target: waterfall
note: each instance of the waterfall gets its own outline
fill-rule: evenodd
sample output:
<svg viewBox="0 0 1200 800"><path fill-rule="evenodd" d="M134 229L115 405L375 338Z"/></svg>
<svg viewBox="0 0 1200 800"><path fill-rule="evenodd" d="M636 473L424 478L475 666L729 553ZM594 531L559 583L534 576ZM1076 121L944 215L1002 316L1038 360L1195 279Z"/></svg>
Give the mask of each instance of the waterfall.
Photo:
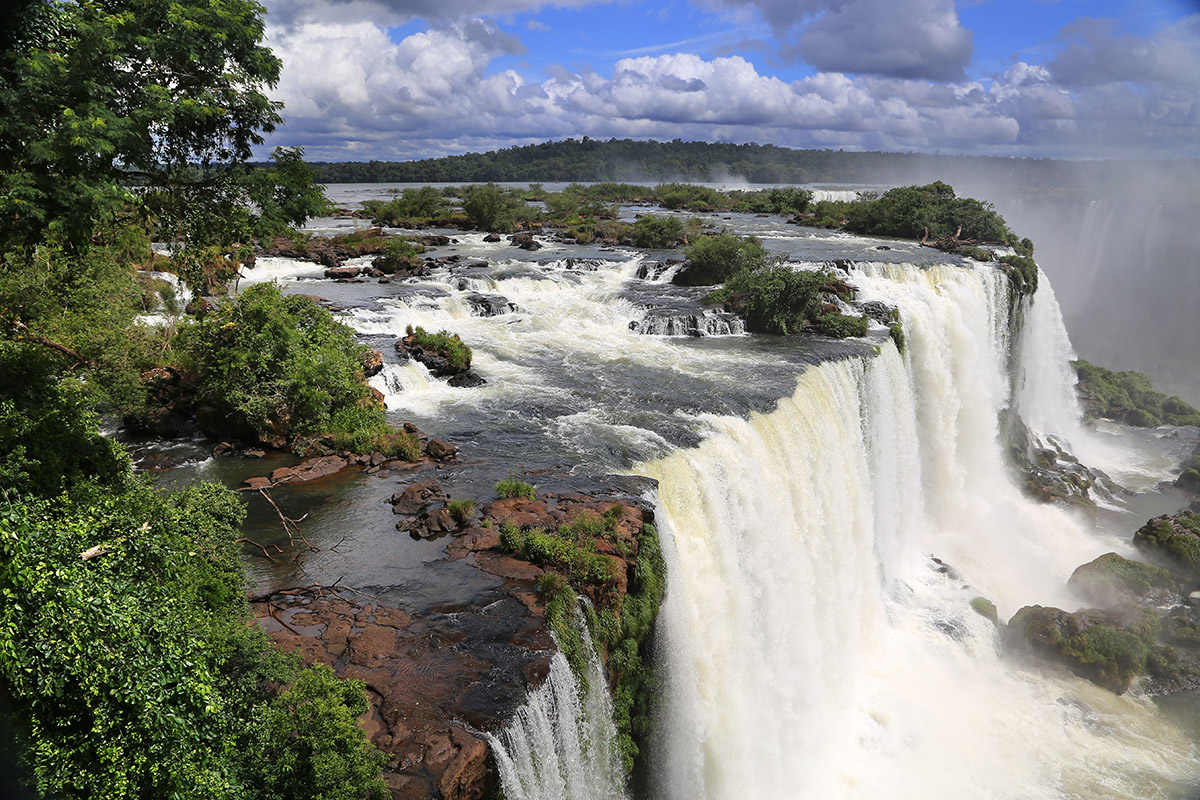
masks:
<svg viewBox="0 0 1200 800"><path fill-rule="evenodd" d="M878 357L822 363L803 372L794 393L766 415L704 418L710 435L698 446L637 467L659 481L659 520L670 577L659 654L667 678L654 760L658 796L667 800L813 798L1135 798L1176 796L1198 769L1190 741L1141 697L1116 697L1075 677L1002 658L995 627L969 607L977 595L992 599L1004 620L1026 603L1077 607L1064 586L1074 567L1111 548L1066 511L1027 500L1010 481L998 437L998 414L1010 402L1007 279L994 268L865 264L852 273L864 299L886 299L899 307L908 339L904 356L887 340Z"/></svg>
<svg viewBox="0 0 1200 800"><path fill-rule="evenodd" d="M612 710L605 677L581 614L577 613L575 622L581 632L582 648L587 656L585 685L579 681L561 651L552 658L548 676L541 687L531 693L525 705L518 710L509 724L499 735L488 734L506 800L624 800L623 778L617 746L617 735L612 720Z"/></svg>

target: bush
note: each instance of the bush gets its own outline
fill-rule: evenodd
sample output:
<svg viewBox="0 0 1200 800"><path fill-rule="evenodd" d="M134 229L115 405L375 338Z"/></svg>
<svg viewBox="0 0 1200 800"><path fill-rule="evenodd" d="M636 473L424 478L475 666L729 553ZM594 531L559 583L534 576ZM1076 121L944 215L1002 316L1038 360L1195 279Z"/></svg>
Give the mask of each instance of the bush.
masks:
<svg viewBox="0 0 1200 800"><path fill-rule="evenodd" d="M812 200L813 194L810 190L795 188L776 188L749 192L736 191L729 193L735 202L732 210L749 213L767 213L791 216L805 212Z"/></svg>
<svg viewBox="0 0 1200 800"><path fill-rule="evenodd" d="M820 313L820 291L831 277L825 272L797 270L781 263L770 266L746 270L737 274L724 287L708 295L707 302L721 302L728 309L743 316L750 331L781 334L797 332L808 326Z"/></svg>
<svg viewBox="0 0 1200 800"><path fill-rule="evenodd" d="M486 231L504 233L510 232L520 223L527 222L537 217L536 211L518 198L508 195L492 183L466 187L462 192L464 213L469 217L477 229Z"/></svg>
<svg viewBox="0 0 1200 800"><path fill-rule="evenodd" d="M1005 222L991 204L968 198L957 198L951 186L939 181L928 185L899 187L889 190L877 199L864 199L848 204L846 211L848 231L870 235L881 235L920 239L927 231L930 237L952 236L958 232L961 239L973 239L983 242L1006 242L1011 234Z"/></svg>
<svg viewBox="0 0 1200 800"><path fill-rule="evenodd" d="M958 254L968 257L981 262L990 262L992 259L992 252L984 248L971 246L958 248Z"/></svg>
<svg viewBox="0 0 1200 800"><path fill-rule="evenodd" d="M422 450L420 442L409 433L397 430L387 423L384 409L376 403L343 407L334 412L327 427L335 448L358 453L380 453L387 457L412 462L420 461Z"/></svg>
<svg viewBox="0 0 1200 800"><path fill-rule="evenodd" d="M1013 278L1018 290L1031 293L1036 291L1038 283L1038 267L1032 258L1016 255L1009 255L998 258L1001 263L1011 267L1009 273Z"/></svg>
<svg viewBox="0 0 1200 800"><path fill-rule="evenodd" d="M680 272L681 280L692 286L712 285L728 281L738 273L761 269L767 262L767 253L757 238L752 236L743 237L727 232L714 236L701 236L686 252L687 261L686 269Z"/></svg>
<svg viewBox="0 0 1200 800"><path fill-rule="evenodd" d="M688 184L671 183L657 186L654 190L654 195L661 206L670 209L684 209L700 211L727 210L733 208L733 200L726 195L712 188Z"/></svg>
<svg viewBox="0 0 1200 800"><path fill-rule="evenodd" d="M502 498L516 498L520 497L524 498L533 499L535 495L535 487L529 483L510 477L497 482L494 487L497 495Z"/></svg>
<svg viewBox="0 0 1200 800"><path fill-rule="evenodd" d="M6 697L0 720L17 745L32 796L116 798L145 797L382 798L381 760L355 722L367 704L362 684L337 681L326 667L297 673L294 660L273 649L258 628L247 625L248 609L238 536L244 512L237 495L215 484L195 485L168 497L131 481L124 491L50 502L7 499L0 503L0 593L7 601L0 605L0 680ZM273 687L291 683L293 688L277 694Z"/></svg>
<svg viewBox="0 0 1200 800"><path fill-rule="evenodd" d="M678 218L649 215L640 218L634 222L631 233L633 244L639 248L656 249L662 249L675 246L684 236L684 225Z"/></svg>
<svg viewBox="0 0 1200 800"><path fill-rule="evenodd" d="M453 370L460 372L470 368L472 357L472 352L469 346L464 343L458 335L445 330L434 333L429 333L419 326L415 328L410 327L406 332L411 339L413 345L418 346L425 350L435 352L445 359Z"/></svg>
<svg viewBox="0 0 1200 800"><path fill-rule="evenodd" d="M821 333L836 338L859 337L865 336L868 328L868 319L866 315L857 316L850 316L835 312L818 314L812 322L814 328Z"/></svg>
<svg viewBox="0 0 1200 800"><path fill-rule="evenodd" d="M466 523L473 513L475 506L474 501L469 499L459 499L450 501L447 507L452 518L461 525Z"/></svg>
<svg viewBox="0 0 1200 800"><path fill-rule="evenodd" d="M421 266L420 254L425 253L425 248L404 238L398 237L388 239L383 246L383 254L375 260L374 266L387 273L392 273L399 269L406 269Z"/></svg>
<svg viewBox="0 0 1200 800"><path fill-rule="evenodd" d="M1133 371L1115 372L1079 359L1072 363L1079 377L1078 390L1088 416L1109 418L1139 427L1153 427L1163 424L1182 426L1187 425L1200 425L1200 411L1178 398L1156 390L1146 375Z"/></svg>
<svg viewBox="0 0 1200 800"><path fill-rule="evenodd" d="M197 386L196 405L213 409L202 421L213 433L247 438L279 435L289 439L317 436L324 431L335 411L371 401L369 391L362 379L362 356L366 349L355 342L354 331L335 321L330 313L308 298L283 295L274 284L259 284L248 289L236 299L181 328L177 343Z"/></svg>
<svg viewBox="0 0 1200 800"><path fill-rule="evenodd" d="M383 226L398 227L407 222L434 219L448 216L451 207L441 192L435 188L426 186L418 188L406 188L400 196L386 202L378 201L366 201L362 205L372 213L372 224Z"/></svg>

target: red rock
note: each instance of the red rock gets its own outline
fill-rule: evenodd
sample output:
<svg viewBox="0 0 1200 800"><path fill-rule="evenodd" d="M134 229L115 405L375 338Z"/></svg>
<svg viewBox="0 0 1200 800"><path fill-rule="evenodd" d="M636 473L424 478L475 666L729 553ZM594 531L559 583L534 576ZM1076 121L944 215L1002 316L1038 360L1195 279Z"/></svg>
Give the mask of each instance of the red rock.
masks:
<svg viewBox="0 0 1200 800"><path fill-rule="evenodd" d="M282 467L272 472L271 481L275 484L289 484L310 481L336 474L348 466L348 460L340 457L331 455L309 459L291 467Z"/></svg>

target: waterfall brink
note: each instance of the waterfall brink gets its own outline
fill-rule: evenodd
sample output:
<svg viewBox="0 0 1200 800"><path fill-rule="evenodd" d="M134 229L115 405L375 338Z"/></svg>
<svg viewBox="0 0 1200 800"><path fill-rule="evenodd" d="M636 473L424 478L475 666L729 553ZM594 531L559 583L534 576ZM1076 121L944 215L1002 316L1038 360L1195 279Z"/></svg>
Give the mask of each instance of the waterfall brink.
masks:
<svg viewBox="0 0 1200 800"><path fill-rule="evenodd" d="M969 605L977 595L992 599L1004 620L1026 603L1077 607L1064 584L1074 568L1109 549L1065 511L1029 501L1012 485L998 438L998 413L1010 403L1007 280L997 269L867 264L852 273L864 299L882 299L899 306L908 340L904 356L887 340L878 357L827 362L802 373L795 393L770 413L749 418L707 417L710 434L702 444L637 468L660 481L659 508L670 586L661 621L660 657L668 677L653 759L659 797L671 800L769 800L861 798L1139 798L1176 796L1198 770L1190 742L1142 697L1116 697L1081 680L1002 659L996 629Z"/></svg>
<svg viewBox="0 0 1200 800"><path fill-rule="evenodd" d="M548 677L498 736L488 734L506 800L624 800L623 778L617 746L617 738L605 676L580 613L575 621L581 631L583 650L587 654L586 687L576 678L561 651L553 657Z"/></svg>

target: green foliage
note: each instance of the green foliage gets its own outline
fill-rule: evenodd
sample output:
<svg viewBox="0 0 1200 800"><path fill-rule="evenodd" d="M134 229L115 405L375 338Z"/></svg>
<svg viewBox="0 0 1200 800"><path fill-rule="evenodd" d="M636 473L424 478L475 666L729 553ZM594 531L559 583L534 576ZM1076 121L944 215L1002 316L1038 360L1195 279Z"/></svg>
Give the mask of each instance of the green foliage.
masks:
<svg viewBox="0 0 1200 800"><path fill-rule="evenodd" d="M412 242L404 238L399 237L388 239L383 246L383 255L376 262L376 266L385 272L393 272L398 269L411 268L420 266L421 262L420 254L424 252L424 246Z"/></svg>
<svg viewBox="0 0 1200 800"><path fill-rule="evenodd" d="M829 312L816 315L812 322L812 327L817 331L833 338L862 337L866 335L868 327L868 319L865 314L857 317L846 315L836 312Z"/></svg>
<svg viewBox="0 0 1200 800"><path fill-rule="evenodd" d="M565 577L556 572L545 572L538 580L538 589L543 601L545 618L549 627L554 634L556 643L571 667L573 672L585 687L587 683L586 670L587 655L584 649L581 631L575 623L575 612L579 602L575 592Z"/></svg>
<svg viewBox="0 0 1200 800"><path fill-rule="evenodd" d="M992 252L984 248L973 246L959 247L958 254L968 257L981 262L990 262L992 259Z"/></svg>
<svg viewBox="0 0 1200 800"><path fill-rule="evenodd" d="M655 528L647 523L638 537L638 553L633 572L622 607L618 638L603 639L613 643L609 655L609 673L616 676L614 692L614 721L617 727L621 757L626 774L631 772L640 754L638 743L649 736L653 728L653 704L658 685L651 661L650 636L666 590L666 566Z"/></svg>
<svg viewBox="0 0 1200 800"><path fill-rule="evenodd" d="M998 626L999 622L997 608L991 601L984 597L975 597L970 602L970 606L974 611Z"/></svg>
<svg viewBox="0 0 1200 800"><path fill-rule="evenodd" d="M821 313L820 293L832 277L827 272L794 269L784 264L772 265L743 271L733 276L724 287L710 294L707 301L724 303L727 307L745 318L750 331L782 334L794 333L815 324L825 316L836 316ZM833 328L837 323L825 323L828 328Z"/></svg>
<svg viewBox="0 0 1200 800"><path fill-rule="evenodd" d="M812 200L813 194L810 190L795 188L775 188L751 192L734 191L729 194L735 202L732 210L749 213L765 213L792 216L805 212Z"/></svg>
<svg viewBox="0 0 1200 800"><path fill-rule="evenodd" d="M906 346L906 338L901 321L897 321L889 324L889 337L892 339L901 355L905 354Z"/></svg>
<svg viewBox="0 0 1200 800"><path fill-rule="evenodd" d="M1012 268L1009 273L1013 278L1019 290L1024 292L1031 293L1035 291L1038 285L1038 267L1032 258L1018 255L1007 255L999 258L999 262Z"/></svg>
<svg viewBox="0 0 1200 800"><path fill-rule="evenodd" d="M60 367L46 349L33 345L0 340L0 426L0 491L51 497L81 482L92 481L112 487L124 481L129 465L128 455L118 443L98 433L93 397L75 376L58 374Z"/></svg>
<svg viewBox="0 0 1200 800"><path fill-rule="evenodd" d="M256 284L236 298L181 329L178 342L197 383L197 405L213 408L217 419L244 439L265 431L283 432L290 437L316 435L323 431L336 410L368 401L368 389L361 379L363 347L356 343L352 330L334 320L330 312L306 297L283 295L274 284Z"/></svg>
<svg viewBox="0 0 1200 800"><path fill-rule="evenodd" d="M1126 685L1145 670L1146 663L1157 634L1157 626L1147 626L1131 630L1103 623L1090 626L1059 643L1063 654L1076 659L1082 664L1092 666L1100 679L1101 685L1116 686Z"/></svg>
<svg viewBox="0 0 1200 800"><path fill-rule="evenodd" d="M684 252L687 258L686 280L688 285L697 286L724 283L740 273L762 269L767 263L767 253L757 238L752 236L743 237L727 232L714 236L702 236Z"/></svg>
<svg viewBox="0 0 1200 800"><path fill-rule="evenodd" d="M1165 569L1125 558L1116 553L1107 553L1076 569L1069 582L1072 587L1077 585L1085 592L1099 593L1103 597L1109 590L1141 598L1154 588L1169 589L1175 586L1169 572Z"/></svg>
<svg viewBox="0 0 1200 800"><path fill-rule="evenodd" d="M735 202L727 195L717 190L707 187L689 184L671 183L657 186L654 190L654 195L661 206L670 209L684 209L698 211L730 210Z"/></svg>
<svg viewBox="0 0 1200 800"><path fill-rule="evenodd" d="M684 225L678 218L650 215L637 219L633 225L631 234L634 245L641 248L658 249L673 247L684 238Z"/></svg>
<svg viewBox="0 0 1200 800"><path fill-rule="evenodd" d="M255 220L248 202L268 201L262 213L268 224L289 216L312 198L311 174L306 181L283 150L270 180L243 166L255 145L280 122L279 105L264 94L279 78L280 62L261 42L263 35L262 7L251 0L232 0L217 5L197 1L134 0L117 6L101 3L54 3L22 21L37 28L36 35L18 36L19 45L3 53L0 106L7 110L0 136L0 212L5 240L30 244L50 238L67 242L72 249L86 250L94 233L136 208L154 211L172 234L183 234L195 246L238 241ZM269 182L296 201L265 190Z"/></svg>
<svg viewBox="0 0 1200 800"><path fill-rule="evenodd" d="M444 358L455 371L463 371L470 368L472 357L472 352L469 346L464 343L458 335L444 330L434 333L429 333L419 326L408 331L407 335L412 338L412 344L429 351L436 352Z"/></svg>
<svg viewBox="0 0 1200 800"><path fill-rule="evenodd" d="M1133 371L1115 372L1079 359L1072 363L1079 378L1077 388L1089 417L1114 419L1134 426L1153 427L1163 424L1176 425L1200 425L1200 411L1174 396L1169 396L1155 389L1146 375Z"/></svg>
<svg viewBox="0 0 1200 800"><path fill-rule="evenodd" d="M270 686L292 680L294 663L270 647L259 629L245 625L248 610L237 539L244 512L237 495L214 484L198 484L167 497L132 481L121 491L78 491L75 502L7 498L0 506L0 628L0 687L31 790L44 797L98 798L161 797L261 798L284 760L302 759L307 751L327 753L318 770L300 766L293 776L309 787L288 797L333 797L318 793L325 775L344 774L341 797L368 797L359 787L378 785L378 762L353 720L366 702L360 685L324 682L324 719L312 726L288 694L273 699ZM251 741L273 756L271 763L252 753ZM329 719L349 720L338 728Z"/></svg>
<svg viewBox="0 0 1200 800"><path fill-rule="evenodd" d="M1172 517L1162 517L1152 520L1135 533L1135 544L1162 552L1169 559L1182 566L1193 576L1200 575L1200 516L1189 510L1185 510Z"/></svg>
<svg viewBox="0 0 1200 800"><path fill-rule="evenodd" d="M442 218L448 216L451 210L450 205L440 191L433 187L426 186L418 188L405 188L401 195L386 202L380 201L365 201L362 206L371 212L373 224L394 227L401 227L410 222Z"/></svg>
<svg viewBox="0 0 1200 800"><path fill-rule="evenodd" d="M607 557L594 552L595 543L594 539L579 539L565 526L551 533L537 527L514 532L507 521L501 531L501 547L537 565L562 571L575 586L590 583L603 584L613 580L612 563Z"/></svg>
<svg viewBox="0 0 1200 800"><path fill-rule="evenodd" d="M134 318L144 310L145 290L132 266L118 260L118 254L134 245L127 241L125 245L95 246L84 256L69 254L56 247L13 248L5 253L0 271L0 331L9 339L34 343L35 337L67 347L84 360L80 364L58 351L42 346L41 357L61 370L70 368L83 373L86 389L94 401L123 414L138 411L145 401L138 375L155 364L168 339L169 331L136 326ZM140 241L149 245L142 232Z"/></svg>
<svg viewBox="0 0 1200 800"><path fill-rule="evenodd" d="M264 800L290 800L303 797L315 800L383 800L391 796L379 773L387 757L368 743L356 720L368 707L364 682L357 680L339 680L327 665L318 664L299 673L291 686L269 702L259 713L248 736L250 740L244 759L257 771L254 797Z"/></svg>
<svg viewBox="0 0 1200 800"><path fill-rule="evenodd" d="M497 495L502 498L516 498L520 497L524 498L533 499L535 495L535 487L527 482L517 479L510 475L507 479L502 479L496 483L494 489Z"/></svg>
<svg viewBox="0 0 1200 800"><path fill-rule="evenodd" d="M475 504L473 500L467 499L456 499L449 502L447 506L451 517L460 525L465 524L474 512Z"/></svg>
<svg viewBox="0 0 1200 800"><path fill-rule="evenodd" d="M503 233L511 232L520 223L524 223L536 218L536 212L517 197L507 194L493 184L488 184L469 186L462 191L464 213L468 216L477 229L487 231Z"/></svg>
<svg viewBox="0 0 1200 800"><path fill-rule="evenodd" d="M409 433L397 430L387 423L384 409L376 403L361 403L339 407L331 414L326 430L333 440L334 447L340 450L346 450L356 453L380 453L389 458L413 462L420 460L422 452L420 442Z"/></svg>
<svg viewBox="0 0 1200 800"><path fill-rule="evenodd" d="M925 186L908 186L891 189L876 199L862 199L847 206L847 231L871 235L884 235L920 239L926 232L932 237L959 235L962 239L974 239L985 242L1005 242L1010 232L1002 217L997 214L991 204L968 198L957 198L952 187L939 181Z"/></svg>

